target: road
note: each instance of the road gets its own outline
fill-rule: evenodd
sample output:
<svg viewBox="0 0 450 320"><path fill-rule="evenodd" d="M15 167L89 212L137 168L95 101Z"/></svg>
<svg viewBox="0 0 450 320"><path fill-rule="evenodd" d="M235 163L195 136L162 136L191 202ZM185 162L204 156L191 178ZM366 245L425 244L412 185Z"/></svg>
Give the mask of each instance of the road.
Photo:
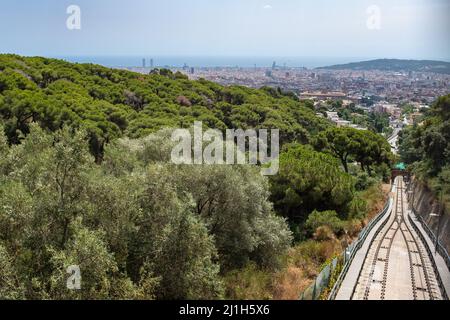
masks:
<svg viewBox="0 0 450 320"><path fill-rule="evenodd" d="M395 154L399 153L398 152L398 135L402 128L399 128L395 127L393 132L391 136L388 138L388 142L391 146L392 148L392 152Z"/></svg>

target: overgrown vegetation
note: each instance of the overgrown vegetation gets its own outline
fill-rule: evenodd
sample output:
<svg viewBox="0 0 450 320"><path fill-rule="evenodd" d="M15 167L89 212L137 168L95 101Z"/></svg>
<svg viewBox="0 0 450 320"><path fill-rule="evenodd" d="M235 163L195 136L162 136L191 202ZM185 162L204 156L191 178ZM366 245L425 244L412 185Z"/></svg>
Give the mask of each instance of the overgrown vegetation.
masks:
<svg viewBox="0 0 450 320"><path fill-rule="evenodd" d="M274 214L268 200L268 185L257 168L249 166L177 166L162 162L158 154L149 153L154 147L164 151L164 146L158 145L159 140L118 141L105 147L105 159L101 165L95 163L88 151L88 145L84 132L74 132L66 127L53 134L47 134L35 124L20 145L9 147L3 134L1 139L0 180L0 247L3 252L0 269L0 280L7 283L5 296L42 299L47 298L82 298L86 299L152 297L166 299L221 298L224 287L219 273L244 266L251 261L261 267L273 268L279 265L279 255L291 245L291 235L284 220ZM83 291L66 290L66 267L78 264L83 272Z"/></svg>
<svg viewBox="0 0 450 320"><path fill-rule="evenodd" d="M92 65L72 64L52 59L0 55L0 297L11 299L175 299L259 298L295 299L326 260L340 252L357 233L374 204L370 198L380 194L379 183L389 168L391 156L386 141L373 132L333 127L331 123L316 116L307 102L300 102L294 95L267 88L259 90L233 86L225 87L206 81L189 81L183 75L162 69L144 75ZM276 128L280 130L282 149L279 174L269 178L261 176L259 168L245 165L225 166L174 165L168 160L173 146L170 128L190 127L195 119L212 128ZM71 265L79 265L82 271L82 290L66 290L67 267Z"/></svg>
<svg viewBox="0 0 450 320"><path fill-rule="evenodd" d="M402 160L409 164L416 177L423 181L437 193L442 191L446 207L449 208L450 202L450 99L450 95L440 97L430 109L426 111L421 122L414 125L403 130L400 135L400 146L399 150Z"/></svg>

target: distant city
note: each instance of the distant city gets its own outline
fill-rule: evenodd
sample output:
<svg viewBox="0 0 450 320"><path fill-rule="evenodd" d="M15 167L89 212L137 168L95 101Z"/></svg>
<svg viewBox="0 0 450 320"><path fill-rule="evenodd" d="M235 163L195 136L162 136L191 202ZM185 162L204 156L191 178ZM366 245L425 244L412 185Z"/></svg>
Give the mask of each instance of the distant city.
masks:
<svg viewBox="0 0 450 320"><path fill-rule="evenodd" d="M224 85L238 85L256 88L267 86L295 93L299 99L312 101L317 111L335 101L341 101L343 107L352 106L368 112L372 112L389 115L391 127L396 128L412 122L420 115L420 110L428 107L438 97L450 93L450 63L437 61L381 59L359 62L350 58L280 58L280 60L270 60L268 58L182 57L161 57L149 58L127 57L72 57L65 60L82 63L86 62L102 64L111 67L146 74L157 68L164 68L181 73L193 80L204 79ZM325 116L339 126L348 126L360 129L367 129L363 124L340 117L337 112L327 107L328 111L324 114L317 112L318 116ZM411 105L413 112L407 117L403 117L402 106ZM302 66L290 66L288 62ZM344 62L349 64L339 64Z"/></svg>
<svg viewBox="0 0 450 320"><path fill-rule="evenodd" d="M300 99L310 99L316 101L327 99L338 99L368 106L378 103L400 104L414 102L427 104L433 102L436 97L450 93L450 74L425 71L399 70L383 70L371 69L365 70L345 69L323 68L291 67L273 60L270 66L264 67L255 66L251 67L194 67L186 63L180 67L163 66L175 72L180 72L195 80L201 78L219 83L223 85L240 85L255 88L266 86L275 87L287 91L291 91L298 95ZM154 59L142 59L142 67L122 67L120 68L142 73L149 73L156 65Z"/></svg>
<svg viewBox="0 0 450 320"><path fill-rule="evenodd" d="M437 97L448 94L450 90L450 62L407 60L372 60L368 61L339 65L321 66L317 68L297 67L289 67L284 63L280 64L274 60L268 67L258 67L255 63L254 67L194 67L185 62L182 67L163 66L174 72L179 72L186 75L192 80L204 79L224 85L239 85L257 88L268 86L295 93L299 99L312 101L319 117L325 116L338 126L352 127L358 129L367 129L353 114L345 119L339 116L339 112L329 106L332 101L341 101L343 108L352 106L367 113L383 114L389 117L390 128L394 128L392 140L389 140L395 153L397 149L397 133L403 125L412 124L421 115L420 110L427 108ZM143 58L141 67L120 67L123 69L146 74L156 67L154 59L147 59ZM412 108L412 112L405 116L403 111L406 104ZM324 108L329 111L323 113L319 111Z"/></svg>
<svg viewBox="0 0 450 320"><path fill-rule="evenodd" d="M367 57L271 57L232 56L54 56L54 58L63 59L71 62L80 63L94 63L109 67L122 67L127 68L138 67L142 67L144 62L146 67L150 67L152 60L155 67L179 68L185 65L196 68L202 68L206 67L211 68L219 67L230 68L250 68L257 67L262 68L271 67L274 60L281 66L296 68L314 68L357 61L367 60L372 59Z"/></svg>

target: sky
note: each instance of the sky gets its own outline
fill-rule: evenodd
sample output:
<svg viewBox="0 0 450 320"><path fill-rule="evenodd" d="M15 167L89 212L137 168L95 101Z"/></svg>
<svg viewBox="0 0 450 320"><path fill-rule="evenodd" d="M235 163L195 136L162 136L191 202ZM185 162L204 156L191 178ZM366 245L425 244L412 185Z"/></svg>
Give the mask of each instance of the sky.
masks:
<svg viewBox="0 0 450 320"><path fill-rule="evenodd" d="M224 56L363 57L450 60L450 0L308 0L80 0L0 0L0 52L27 55L54 56L122 56L126 55L189 56ZM77 5L81 11L81 29L69 30L65 24L69 16L66 11L70 5Z"/></svg>

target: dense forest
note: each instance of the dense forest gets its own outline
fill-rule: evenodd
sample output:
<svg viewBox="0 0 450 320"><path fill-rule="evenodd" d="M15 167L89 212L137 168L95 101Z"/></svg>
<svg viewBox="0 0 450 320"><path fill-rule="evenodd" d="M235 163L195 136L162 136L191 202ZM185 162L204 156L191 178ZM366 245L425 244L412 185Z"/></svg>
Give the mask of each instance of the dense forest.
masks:
<svg viewBox="0 0 450 320"><path fill-rule="evenodd" d="M244 87L224 87L209 81L189 81L185 75L164 69L156 70L149 75L145 75L88 64L73 64L58 60L41 58L24 58L12 55L0 55L0 115L3 119L8 141L15 143L20 142L20 133L28 134L30 122L37 122L44 128L53 131L61 128L64 124L86 129L88 133L91 150L97 158L101 157L106 143L124 135L133 138L142 137L163 127L184 128L190 126L194 120L202 121L207 127L220 129L231 128L278 128L282 134L281 141L300 141L307 143L311 135L327 127L327 122L315 116L310 104L298 102L294 95L269 88L255 90Z"/></svg>
<svg viewBox="0 0 450 320"><path fill-rule="evenodd" d="M392 157L389 144L376 132L336 127L326 120L316 116L311 103L298 100L295 95L272 88L253 89L235 86L225 87L204 80L190 81L182 74L163 69L145 75L88 64L73 64L53 59L0 55L0 299L141 299L296 298L307 280L315 275L325 261L341 250L362 225L380 197L379 181L388 178ZM279 175L264 178L255 165L176 165L169 162L173 143L170 138L173 128L189 128L196 119L211 128L279 128L282 147ZM67 268L70 264L80 266L82 278L81 290L67 290Z"/></svg>
<svg viewBox="0 0 450 320"><path fill-rule="evenodd" d="M450 100L450 94L439 98L431 108L425 110L420 122L416 123L412 126L405 129L400 133L400 146L399 151L403 161L410 164L411 169L415 176L424 182L438 194L441 190L445 198L447 209L450 203Z"/></svg>

